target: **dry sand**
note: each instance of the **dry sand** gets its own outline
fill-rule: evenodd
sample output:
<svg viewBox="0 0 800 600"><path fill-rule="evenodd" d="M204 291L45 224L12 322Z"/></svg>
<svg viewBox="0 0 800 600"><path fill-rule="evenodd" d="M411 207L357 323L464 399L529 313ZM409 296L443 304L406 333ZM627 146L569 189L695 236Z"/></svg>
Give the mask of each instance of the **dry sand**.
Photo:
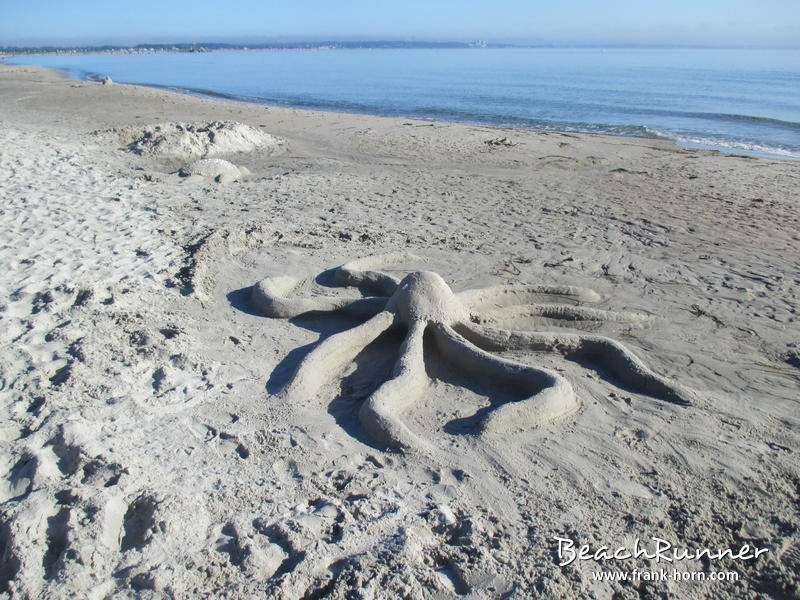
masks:
<svg viewBox="0 0 800 600"><path fill-rule="evenodd" d="M44 69L2 66L0 70L1 367L0 598L671 598L800 598L799 436L798 431L800 235L797 163L679 149L664 141L534 132L226 103L127 85L73 82ZM649 328L616 322L591 329L621 342L657 374L699 393L691 407L667 402L628 386L594 362L523 350L497 351L496 356L554 370L572 385L579 409L533 429L480 433L479 417L522 396L503 382L445 359L435 341L425 338L422 396L401 418L426 451L384 451L358 422L359 405L392 375L403 331L380 335L352 359L318 374L320 389L300 404L282 392L300 363L322 339L357 326L364 319L328 313L279 320L262 315L250 300L250 288L265 277L295 276L298 295L340 297L358 291L332 286L329 270L350 260L388 252L411 252L427 260L391 267L398 278L414 268L436 271L455 292L507 283L582 286L600 293L598 308L651 315ZM614 549L654 535L684 549L768 548L758 559L687 560L667 566L645 558L559 565L555 537ZM192 157L124 146L159 124L191 132L213 123L244 124L221 154L191 140ZM736 571L739 581L593 581L593 571L664 569L704 573ZM242 177L178 176L179 168L211 154L232 164ZM238 146L244 138L273 141Z"/></svg>

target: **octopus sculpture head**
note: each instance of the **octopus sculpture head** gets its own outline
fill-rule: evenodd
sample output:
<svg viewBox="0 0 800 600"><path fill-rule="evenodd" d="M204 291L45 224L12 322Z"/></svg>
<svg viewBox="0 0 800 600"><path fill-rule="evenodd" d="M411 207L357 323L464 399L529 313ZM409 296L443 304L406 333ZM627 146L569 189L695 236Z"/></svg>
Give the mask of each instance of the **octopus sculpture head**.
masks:
<svg viewBox="0 0 800 600"><path fill-rule="evenodd" d="M395 292L387 301L386 310L396 313L396 321L405 325L409 325L416 322L453 324L469 318L468 313L450 288L439 274L429 271L420 271L410 273L401 280Z"/></svg>
<svg viewBox="0 0 800 600"><path fill-rule="evenodd" d="M423 393L428 380L424 367L423 342L425 331L431 331L439 351L450 361L472 374L512 385L523 390L523 400L505 403L488 413L479 426L483 432L497 432L538 427L577 411L579 404L571 384L557 372L499 357L491 351L522 349L538 352L556 352L568 358L588 358L603 366L622 382L651 396L680 404L691 404L697 397L696 392L651 371L642 361L620 343L609 338L588 333L519 331L503 328L504 323L528 320L534 327L543 322L578 326L590 323L646 323L650 317L636 313L611 312L583 306L601 301L599 295L586 288L538 285L503 285L454 293L438 273L418 270L399 279L379 269L422 259L410 254L396 253L355 260L336 269L334 275L340 283L379 295L348 298L332 297L303 298L289 296L298 282L291 277L273 277L261 281L252 288L252 301L267 317L288 318L311 312L334 311L370 317L363 324L325 339L302 360L291 380L281 393L288 401L303 405L313 404L324 382L351 361L365 346L391 327L405 327L406 333L392 377L381 385L361 406L358 417L363 428L381 445L406 450L422 450L428 445L407 426L401 417Z"/></svg>

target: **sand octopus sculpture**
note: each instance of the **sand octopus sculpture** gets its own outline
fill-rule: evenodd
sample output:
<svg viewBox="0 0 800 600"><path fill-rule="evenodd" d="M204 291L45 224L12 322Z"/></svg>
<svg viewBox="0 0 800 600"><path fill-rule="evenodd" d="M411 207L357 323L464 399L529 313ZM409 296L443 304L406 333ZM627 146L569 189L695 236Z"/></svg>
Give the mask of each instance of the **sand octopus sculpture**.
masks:
<svg viewBox="0 0 800 600"><path fill-rule="evenodd" d="M392 326L407 329L391 379L383 383L361 406L358 419L368 434L382 445L403 450L419 448L425 445L400 418L420 396L428 381L423 361L423 335L431 330L439 351L451 362L475 376L491 378L521 388L528 397L496 407L480 423L481 431L496 432L535 428L578 410L579 404L570 382L554 371L494 356L490 351L521 350L558 353L569 359L589 359L611 372L621 382L648 395L679 404L691 404L697 393L649 370L639 358L617 341L598 335L579 333L546 333L511 330L497 327L520 319L581 327L605 322L644 323L651 318L646 315L599 310L579 305L601 301L599 294L586 288L539 285L503 285L454 293L438 273L427 271L412 272L400 279L379 269L423 259L408 253L394 253L355 260L333 270L338 283L381 295L352 298L328 297L290 297L299 280L286 276L266 278L253 286L251 297L256 307L268 317L290 318L309 312L332 311L370 317L364 324L326 338L303 359L281 394L289 401L304 406L312 402L328 375L344 367L368 344Z"/></svg>

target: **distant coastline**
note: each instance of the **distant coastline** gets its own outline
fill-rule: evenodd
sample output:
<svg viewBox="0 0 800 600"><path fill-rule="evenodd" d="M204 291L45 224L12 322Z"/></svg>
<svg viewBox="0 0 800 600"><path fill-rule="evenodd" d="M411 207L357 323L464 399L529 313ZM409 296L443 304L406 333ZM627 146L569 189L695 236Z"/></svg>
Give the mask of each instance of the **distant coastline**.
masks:
<svg viewBox="0 0 800 600"><path fill-rule="evenodd" d="M32 47L12 46L0 47L0 55L43 54L82 54L91 53L126 54L172 52L185 52L189 53L234 50L299 50L366 49L444 49L509 48L518 47L510 44L489 43L485 41L480 40L471 42L380 41L333 41L311 42L242 44L205 42L201 43L140 44L132 46L103 45L95 46L42 46Z"/></svg>
<svg viewBox="0 0 800 600"><path fill-rule="evenodd" d="M774 47L724 46L625 44L599 45L591 44L515 43L502 43L479 40L468 42L449 41L445 42L389 40L377 41L322 41L239 43L212 42L150 43L133 45L19 46L0 46L0 57L16 55L53 54L134 54L157 53L202 53L222 51L259 50L337 50L360 49L488 49L521 48L572 48L581 49L592 48L615 49L727 49L796 50L797 48Z"/></svg>

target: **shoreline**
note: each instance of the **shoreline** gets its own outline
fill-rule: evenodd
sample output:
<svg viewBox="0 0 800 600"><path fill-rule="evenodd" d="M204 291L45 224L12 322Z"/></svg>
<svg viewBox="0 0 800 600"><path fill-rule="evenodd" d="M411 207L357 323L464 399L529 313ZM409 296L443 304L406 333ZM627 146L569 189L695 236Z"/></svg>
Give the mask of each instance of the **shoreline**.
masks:
<svg viewBox="0 0 800 600"><path fill-rule="evenodd" d="M366 108L362 110L344 107L340 108L325 102L301 104L291 104L269 99L231 94L198 88L189 88L164 84L133 83L127 85L137 85L179 93L235 102L250 103L258 105L303 110L324 111L342 114L421 120L428 120L467 125L493 127L501 129L517 129L527 131L545 131L559 133L571 133L585 135L606 135L614 137L629 137L643 139L667 139L677 147L692 150L703 150L714 151L730 155L772 159L796 162L800 161L800 155L793 155L782 149L759 149L758 145L752 147L740 148L724 142L708 142L701 139L683 138L679 134L665 133L644 125L614 125L592 124L592 127L619 129L619 134L612 131L588 131L589 127L567 126L560 128L556 125L543 128L534 126L526 127L509 123L493 123L489 121L475 121L455 118L443 119L441 115L406 114L399 111L394 114ZM106 74L84 71L73 74L69 69L52 67L57 71L76 81L89 81L102 79Z"/></svg>
<svg viewBox="0 0 800 600"><path fill-rule="evenodd" d="M254 99L246 99L206 90L195 90L173 86L165 86L153 84L130 83L114 81L113 86L141 91L144 97L148 96L145 91L150 90L180 97L244 106L253 109L273 110L287 114L305 113L311 116L317 116L333 120L340 116L350 122L357 122L361 120L384 122L388 125L409 121L419 122L442 128L454 127L460 130L514 132L522 136L554 135L558 136L604 140L610 143L614 140L628 140L634 145L651 145L655 148L673 148L677 151L686 151L691 150L680 146L672 138L618 135L603 133L534 129L456 121L444 121L431 118L390 115L379 115L363 112L351 112L328 110L321 108L262 103ZM50 73L60 79L78 84L72 87L79 88L85 85L102 85L101 75L87 73L85 78L73 79L66 69L25 65L0 64L1 67ZM707 150L700 147L693 150L737 158L752 158L744 155L731 154L718 150ZM769 155L763 160L771 160L793 162L793 160ZM254 115L259 115L259 111L248 111ZM234 114L235 110L225 111Z"/></svg>
<svg viewBox="0 0 800 600"><path fill-rule="evenodd" d="M793 162L681 149L665 140L532 131L233 103L127 84L74 81L45 68L0 65L0 188L2 361L0 396L0 598L131 597L329 598L343 600L356 591L367 598L531 597L602 598L631 592L624 580L594 577L605 565L590 557L559 566L558 539L595 548L630 548L633 540L665 540L676 548L759 549L758 557L722 551L713 566L739 580L715 581L699 561L679 560L674 581L647 581L653 593L686 600L765 595L780 599L798 588L800 515L796 506L800 433L796 399L800 360L796 336L800 299L800 224L797 194L800 176ZM545 285L573 291L548 313L475 305L475 325L502 321L505 328L611 338L664 380L694 391L688 404L667 399L621 377L606 354L580 356L487 346L491 356L559 375L575 393L574 407L543 425L483 430L482 419L531 395L498 369L486 371L451 358L434 336L421 342L418 397L398 418L425 446L405 453L382 447L359 417L360 406L392 377L405 336L404 325L366 341L359 316L329 312L271 319L252 300L253 286L264 279L291 284L285 295L329 303L375 292L336 283L333 269L351 260L397 252L414 254L385 270L398 279L410 271L433 271L454 293L497 286ZM238 175L232 179L177 174L217 139ZM321 345L344 353L338 365L323 360L308 381L317 392L289 397L285 391L298 366ZM613 566L634 574L657 569L649 550ZM596 301L591 309L619 312L621 321L587 321L575 298ZM560 314L584 316L565 323Z"/></svg>

